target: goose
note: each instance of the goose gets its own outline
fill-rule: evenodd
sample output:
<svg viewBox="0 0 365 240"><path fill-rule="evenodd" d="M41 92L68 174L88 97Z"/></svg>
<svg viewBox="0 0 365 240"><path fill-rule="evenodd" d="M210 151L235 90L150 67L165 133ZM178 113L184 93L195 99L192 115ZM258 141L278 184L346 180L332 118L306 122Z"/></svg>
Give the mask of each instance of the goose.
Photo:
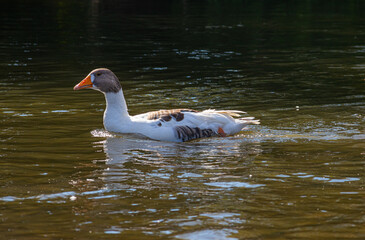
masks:
<svg viewBox="0 0 365 240"><path fill-rule="evenodd" d="M119 133L131 133L143 135L151 139L163 141L183 142L195 139L208 137L219 136L224 137L238 133L249 124L259 124L259 120L256 120L252 117L237 118L246 112L235 110L217 110L211 109L200 111L185 108L153 111L133 116L129 115L127 106L119 79L112 71L106 68L99 68L92 71L80 82L74 88L74 90L89 89L98 90L104 94L106 102L106 106L103 118L104 127L107 131Z"/></svg>

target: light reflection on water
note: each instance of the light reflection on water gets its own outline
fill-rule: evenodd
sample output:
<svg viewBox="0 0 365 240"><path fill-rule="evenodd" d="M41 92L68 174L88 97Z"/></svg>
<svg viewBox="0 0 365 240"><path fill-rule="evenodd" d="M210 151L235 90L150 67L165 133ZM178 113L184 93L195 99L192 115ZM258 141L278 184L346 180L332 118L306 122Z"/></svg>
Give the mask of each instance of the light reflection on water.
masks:
<svg viewBox="0 0 365 240"><path fill-rule="evenodd" d="M362 177L355 170L360 162L347 166L345 171L332 170L345 167L340 163L327 158L341 156L336 152L337 142L328 143L325 152L321 146L312 146L311 141L318 141L313 138L299 138L302 145L299 149L289 134L285 136L284 145L274 143L282 136L274 135L263 138L259 130L266 127L258 126L258 128L233 137L205 139L188 143L170 143L154 141L130 135L119 136L102 130L91 131L94 141L93 146L97 149L103 148L105 159L96 160L92 163L102 167L91 171L81 171L68 180L74 191L67 191L23 197L14 196L5 196L0 198L4 202L20 202L28 205L32 200L38 203L76 205L75 214L83 216L76 228L85 229L93 228L106 234L121 234L127 230L138 231L139 227L143 226L145 234L172 236L183 239L239 239L242 234L249 235L253 233L240 229L241 225L260 227L264 228L274 221L278 227L283 227L270 216L274 213L279 215L286 211L287 217L299 215L309 223L299 222L298 226L309 224L312 217L312 205L324 221L330 221L338 214L347 214L348 208L344 205L335 210L320 199L335 196L344 204L354 198L362 199ZM94 203L102 201L109 207L103 207L103 220L113 222L114 216L126 219L118 224L102 227L94 225L98 222L92 217L92 206L76 204L90 201ZM137 226L127 219L140 217L145 220ZM305 157L301 152L316 157L312 160ZM264 199L271 199L267 205L260 205ZM285 149L274 154L280 147ZM310 162L313 166L306 165L304 161ZM292 193L287 192L286 188L292 189ZM271 143L270 149L264 146Z"/></svg>
<svg viewBox="0 0 365 240"><path fill-rule="evenodd" d="M263 10L256 2L244 8L237 1L212 4L184 2L184 6L158 5L157 14L150 13L144 7L132 8L125 1L108 8L108 0L91 2L89 12L82 13L73 9L88 9L83 1L64 1L31 6L25 1L16 1L12 11L2 10L1 52L0 111L0 229L5 239L71 238L166 239L256 239L301 238L305 239L364 238L364 135L364 82L363 7L359 6L359 13L336 15L342 8L331 9L326 3L318 9L307 6L307 1L297 3L286 13L283 5L277 6L275 14ZM93 91L73 92L71 88L93 68L106 66L112 69L120 77L131 114L166 108L233 109L245 111L261 120L260 124L228 138L212 138L183 143L170 143L154 141L138 136L113 134L102 130L103 95ZM38 18L38 7L44 12L58 13L55 21L50 14ZM119 12L127 13L122 19ZM310 14L303 9L312 9ZM294 10L299 14L289 14Z"/></svg>

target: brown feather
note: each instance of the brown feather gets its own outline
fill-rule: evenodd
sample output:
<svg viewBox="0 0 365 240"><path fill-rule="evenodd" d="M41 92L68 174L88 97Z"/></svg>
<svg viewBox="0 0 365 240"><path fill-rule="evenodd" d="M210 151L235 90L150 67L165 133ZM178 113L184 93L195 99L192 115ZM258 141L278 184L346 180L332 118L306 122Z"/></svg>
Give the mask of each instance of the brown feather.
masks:
<svg viewBox="0 0 365 240"><path fill-rule="evenodd" d="M172 109L170 110L162 110L149 112L147 118L149 120L161 119L161 120L166 122L171 120L173 118L177 121L182 121L184 118L184 112L198 112L198 111L190 109Z"/></svg>

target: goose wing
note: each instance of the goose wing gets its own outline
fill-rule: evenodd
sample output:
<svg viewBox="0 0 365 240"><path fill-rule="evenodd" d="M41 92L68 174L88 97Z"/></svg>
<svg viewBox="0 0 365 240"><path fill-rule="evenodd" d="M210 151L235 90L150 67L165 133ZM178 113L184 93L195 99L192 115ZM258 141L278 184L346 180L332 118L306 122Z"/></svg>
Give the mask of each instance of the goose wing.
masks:
<svg viewBox="0 0 365 240"><path fill-rule="evenodd" d="M152 120L158 120L164 122L168 122L172 120L174 121L172 122L179 122L183 120L184 120L185 114L186 113L188 112L193 113L197 113L198 111L191 109L171 109L169 110L163 110L153 111L133 116L133 118L137 119Z"/></svg>

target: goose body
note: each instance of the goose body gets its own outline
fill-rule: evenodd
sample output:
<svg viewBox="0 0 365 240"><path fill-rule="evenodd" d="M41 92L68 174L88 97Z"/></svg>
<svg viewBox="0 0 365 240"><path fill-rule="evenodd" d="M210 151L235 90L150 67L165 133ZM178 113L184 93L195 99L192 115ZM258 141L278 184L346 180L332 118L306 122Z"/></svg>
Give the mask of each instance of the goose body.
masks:
<svg viewBox="0 0 365 240"><path fill-rule="evenodd" d="M89 88L101 91L105 95L106 103L106 107L103 119L104 126L107 131L122 133L131 133L140 134L155 140L181 142L199 138L217 136L226 136L235 134L239 132L249 124L258 124L260 123L252 117L236 118L245 112L234 110L210 110L198 111L190 109L182 109L162 110L149 112L133 116L129 115L126 103L119 80L113 72L105 68L99 68L90 72L87 77L74 87L74 90Z"/></svg>

